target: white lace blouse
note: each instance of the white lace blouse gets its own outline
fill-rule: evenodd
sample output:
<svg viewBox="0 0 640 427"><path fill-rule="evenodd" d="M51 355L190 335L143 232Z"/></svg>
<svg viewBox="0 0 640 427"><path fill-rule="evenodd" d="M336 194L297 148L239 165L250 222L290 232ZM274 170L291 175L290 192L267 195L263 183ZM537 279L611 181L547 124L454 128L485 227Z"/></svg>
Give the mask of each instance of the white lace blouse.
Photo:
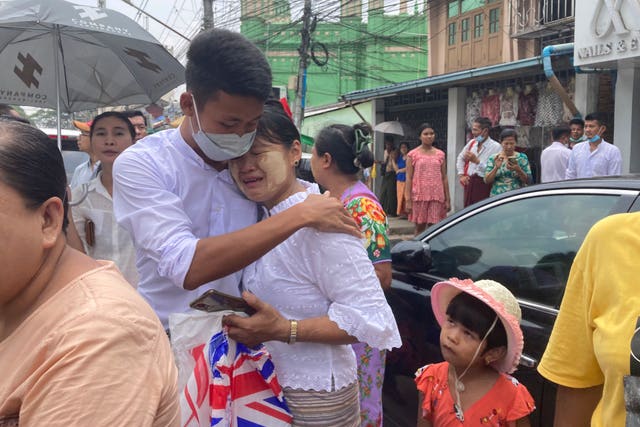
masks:
<svg viewBox="0 0 640 427"><path fill-rule="evenodd" d="M402 345L395 320L361 240L345 234L319 232L311 228L302 228L255 263L245 269L243 280L245 288L280 311L286 318L298 320L326 315L342 329L359 340L379 349L390 349ZM333 345L321 343L299 342L292 345L281 342L272 341L265 344L272 356L280 384L286 387L309 390L330 391L339 389L356 381L356 359L350 345ZM320 193L317 185L304 183L309 186L306 192L296 193L270 210L269 214L273 215L305 200L308 194Z"/></svg>

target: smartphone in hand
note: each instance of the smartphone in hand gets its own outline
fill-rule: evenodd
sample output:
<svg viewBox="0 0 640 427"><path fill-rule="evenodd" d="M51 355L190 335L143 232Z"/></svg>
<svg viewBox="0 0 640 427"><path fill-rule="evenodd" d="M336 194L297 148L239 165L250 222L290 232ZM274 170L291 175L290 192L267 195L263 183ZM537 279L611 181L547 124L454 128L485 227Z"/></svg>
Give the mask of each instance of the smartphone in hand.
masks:
<svg viewBox="0 0 640 427"><path fill-rule="evenodd" d="M517 164L517 160L515 156L508 157L508 160L509 165L514 166Z"/></svg>
<svg viewBox="0 0 640 427"><path fill-rule="evenodd" d="M224 293L210 288L195 300L190 303L190 307L200 311L215 312L227 310L238 311L251 315L255 313L255 311L244 299L230 295Z"/></svg>

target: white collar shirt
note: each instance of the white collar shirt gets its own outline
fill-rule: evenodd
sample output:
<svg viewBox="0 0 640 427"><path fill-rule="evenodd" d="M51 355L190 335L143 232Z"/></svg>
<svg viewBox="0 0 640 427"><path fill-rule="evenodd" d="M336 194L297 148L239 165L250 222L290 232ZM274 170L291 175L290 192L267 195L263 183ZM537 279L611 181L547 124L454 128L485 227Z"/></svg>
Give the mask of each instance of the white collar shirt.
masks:
<svg viewBox="0 0 640 427"><path fill-rule="evenodd" d="M135 264L135 250L129 233L117 224L113 212L113 201L107 190L102 183L100 174L88 183L72 189L72 200L80 202L71 208L74 224L83 243L86 254L98 260L110 260L114 262L125 278L130 284L136 287L138 282L138 276ZM87 244L87 238L85 228L88 219L94 223L94 244L91 246Z"/></svg>
<svg viewBox="0 0 640 427"><path fill-rule="evenodd" d="M609 143L602 139L595 150L591 151L589 142L587 141L577 144L573 148L569 160L565 179L585 178L601 176L613 176L621 174L622 164L621 154L619 148Z"/></svg>
<svg viewBox="0 0 640 427"><path fill-rule="evenodd" d="M456 163L456 167L458 175L465 175L465 167L464 153L469 151L475 154L478 158L479 162L478 164L471 162L468 163L468 170L466 171L466 175L470 176L477 175L484 178L486 168L486 164L489 158L493 155L499 153L502 149L501 145L490 137L479 146L475 139L470 140L459 154Z"/></svg>
<svg viewBox="0 0 640 427"><path fill-rule="evenodd" d="M70 184L69 184L72 189L89 182L97 176L100 170L100 163L98 160L92 167L90 160L88 160L80 164L75 168Z"/></svg>
<svg viewBox="0 0 640 427"><path fill-rule="evenodd" d="M326 316L350 335L376 348L385 349L400 347L401 341L395 320L361 240L346 234L321 232L311 228L302 228L257 261L246 268L243 280L246 287L262 300L272 305L286 318L298 320ZM293 345L277 341L269 341L264 344L272 356L280 384L290 388L324 391L336 390L355 382L357 378L356 358L350 345L335 345L322 343L298 342ZM308 187L306 192L296 193L270 210L269 214L273 215L305 200L308 194L319 194L318 185L305 183Z"/></svg>
<svg viewBox="0 0 640 427"><path fill-rule="evenodd" d="M571 150L562 143L555 140L551 145L543 150L541 154L541 182L548 182L564 180L566 175L569 158L571 154Z"/></svg>
<svg viewBox="0 0 640 427"><path fill-rule="evenodd" d="M240 193L227 170L219 172L204 162L180 135L179 129L171 129L150 135L124 151L116 160L114 167L114 212L118 223L130 232L136 249L138 271L140 276L138 290L156 312L166 329L169 314L188 310L190 302L207 290L213 288L232 295L238 295L242 271L237 272L203 285L195 290L185 290L183 286L186 275L191 265L199 239L224 234L244 228L257 222L257 206Z"/></svg>

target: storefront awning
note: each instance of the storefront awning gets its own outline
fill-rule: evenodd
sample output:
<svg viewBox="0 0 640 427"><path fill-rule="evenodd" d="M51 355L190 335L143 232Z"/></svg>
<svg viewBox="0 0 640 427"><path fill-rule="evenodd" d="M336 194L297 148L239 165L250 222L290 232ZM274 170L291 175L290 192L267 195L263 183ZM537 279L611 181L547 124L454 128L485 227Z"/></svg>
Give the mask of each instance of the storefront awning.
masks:
<svg viewBox="0 0 640 427"><path fill-rule="evenodd" d="M342 99L352 101L359 100L372 99L385 96L392 96L404 92L416 89L429 88L434 88L440 86L454 86L461 83L465 84L476 83L483 80L505 78L511 76L516 72L522 72L528 68L537 69L542 73L542 56L533 57L521 60L462 71L434 76L375 88L350 92L344 95Z"/></svg>

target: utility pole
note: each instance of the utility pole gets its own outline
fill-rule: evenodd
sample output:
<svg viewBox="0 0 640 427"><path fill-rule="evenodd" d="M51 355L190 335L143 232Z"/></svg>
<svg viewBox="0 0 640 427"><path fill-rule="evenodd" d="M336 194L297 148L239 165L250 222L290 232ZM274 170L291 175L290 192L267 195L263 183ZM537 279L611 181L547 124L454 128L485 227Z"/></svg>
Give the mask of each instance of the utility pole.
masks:
<svg viewBox="0 0 640 427"><path fill-rule="evenodd" d="M203 19L202 30L206 30L210 29L214 27L213 14L213 0L203 0Z"/></svg>
<svg viewBox="0 0 640 427"><path fill-rule="evenodd" d="M312 25L311 0L305 0L303 12L303 26L300 32L301 34L301 44L299 50L300 57L298 75L296 86L296 96L294 112L294 122L297 127L300 128L304 117L305 101L306 97L306 82L310 43L311 39Z"/></svg>

